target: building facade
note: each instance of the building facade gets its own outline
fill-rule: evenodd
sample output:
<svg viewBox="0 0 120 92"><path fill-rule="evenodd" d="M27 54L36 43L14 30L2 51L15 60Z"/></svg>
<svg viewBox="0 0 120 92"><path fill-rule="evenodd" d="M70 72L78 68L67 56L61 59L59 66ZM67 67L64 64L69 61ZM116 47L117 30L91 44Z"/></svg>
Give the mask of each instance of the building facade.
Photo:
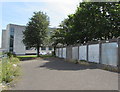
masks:
<svg viewBox="0 0 120 92"><path fill-rule="evenodd" d="M23 39L23 31L25 31L26 26L24 26L13 24L8 24L6 30L2 30L2 49L6 49L6 51L11 52L13 52L18 55L25 54L36 54L36 52L37 52L35 48L30 48L28 49L24 44L22 41ZM53 52L53 48L52 48L48 46L46 47L47 46L40 48L41 55L43 52L44 54L47 53L51 53L52 50Z"/></svg>

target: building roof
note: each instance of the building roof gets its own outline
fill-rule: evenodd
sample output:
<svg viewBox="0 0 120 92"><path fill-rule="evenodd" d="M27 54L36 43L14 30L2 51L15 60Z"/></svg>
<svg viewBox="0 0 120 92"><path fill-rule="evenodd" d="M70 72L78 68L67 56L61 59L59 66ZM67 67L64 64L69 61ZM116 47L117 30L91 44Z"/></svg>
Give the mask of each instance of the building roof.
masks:
<svg viewBox="0 0 120 92"><path fill-rule="evenodd" d="M7 25L13 25L16 26L27 27L24 25L13 24L12 24L11 23Z"/></svg>

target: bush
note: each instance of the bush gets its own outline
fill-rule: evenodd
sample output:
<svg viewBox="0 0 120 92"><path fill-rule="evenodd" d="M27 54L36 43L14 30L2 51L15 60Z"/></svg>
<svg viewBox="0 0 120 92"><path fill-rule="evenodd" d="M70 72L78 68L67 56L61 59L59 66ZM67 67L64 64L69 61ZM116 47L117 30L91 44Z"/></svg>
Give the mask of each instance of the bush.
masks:
<svg viewBox="0 0 120 92"><path fill-rule="evenodd" d="M6 52L5 55L6 53L9 58L13 56L14 57L16 57L16 54L10 52Z"/></svg>
<svg viewBox="0 0 120 92"><path fill-rule="evenodd" d="M0 84L2 81L2 60L0 60Z"/></svg>
<svg viewBox="0 0 120 92"><path fill-rule="evenodd" d="M2 61L2 82L8 83L12 81L15 77L19 75L19 71L20 69L18 63L19 63L19 59L15 57L11 56L10 58L4 58Z"/></svg>

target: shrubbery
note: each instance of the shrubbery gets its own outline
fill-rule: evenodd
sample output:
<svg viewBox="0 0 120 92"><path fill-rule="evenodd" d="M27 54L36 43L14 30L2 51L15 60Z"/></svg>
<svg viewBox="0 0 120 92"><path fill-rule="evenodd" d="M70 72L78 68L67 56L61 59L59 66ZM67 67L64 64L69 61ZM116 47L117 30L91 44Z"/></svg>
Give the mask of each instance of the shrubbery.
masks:
<svg viewBox="0 0 120 92"><path fill-rule="evenodd" d="M19 59L15 57L11 54L10 56L2 58L2 60L0 60L0 67L2 67L1 72L0 70L0 74L1 78L0 83L2 83L2 85L8 84L9 83L15 79L17 75L18 77L20 73L20 66L18 65L20 61L19 60Z"/></svg>
<svg viewBox="0 0 120 92"><path fill-rule="evenodd" d="M16 54L10 52L7 52L3 54L7 54L7 55L9 58L13 56L14 57L16 57Z"/></svg>
<svg viewBox="0 0 120 92"><path fill-rule="evenodd" d="M19 62L18 58L12 57L11 58L7 58L2 61L2 82L8 83L12 81L14 78L14 77L19 75L19 68L18 64Z"/></svg>

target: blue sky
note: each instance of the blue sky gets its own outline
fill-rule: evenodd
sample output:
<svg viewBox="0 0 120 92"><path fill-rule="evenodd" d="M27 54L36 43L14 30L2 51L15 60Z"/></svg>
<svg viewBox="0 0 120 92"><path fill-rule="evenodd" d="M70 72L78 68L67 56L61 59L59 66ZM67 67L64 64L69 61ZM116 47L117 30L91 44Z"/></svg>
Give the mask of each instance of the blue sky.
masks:
<svg viewBox="0 0 120 92"><path fill-rule="evenodd" d="M0 12L0 22L2 21L2 23L0 23L2 25L2 27L0 26L1 29L5 29L7 24L11 23L16 24L22 25L26 25L26 24L29 20L30 17L32 17L33 12L37 11L41 11L46 12L50 19L50 26L53 27L57 27L61 21L65 19L66 17L67 19L67 15L74 13L77 7L77 4L78 6L80 1L81 3L81 0L42 0L36 1L38 0L32 0L31 2L27 0L22 0L15 2L15 0L12 0L10 3L10 0L8 1L9 0L4 0L4 2L0 2L0 9L2 9L2 12ZM0 39L1 37L1 31L0 33ZM1 38L0 40L1 42ZM22 2L23 1L25 2Z"/></svg>

